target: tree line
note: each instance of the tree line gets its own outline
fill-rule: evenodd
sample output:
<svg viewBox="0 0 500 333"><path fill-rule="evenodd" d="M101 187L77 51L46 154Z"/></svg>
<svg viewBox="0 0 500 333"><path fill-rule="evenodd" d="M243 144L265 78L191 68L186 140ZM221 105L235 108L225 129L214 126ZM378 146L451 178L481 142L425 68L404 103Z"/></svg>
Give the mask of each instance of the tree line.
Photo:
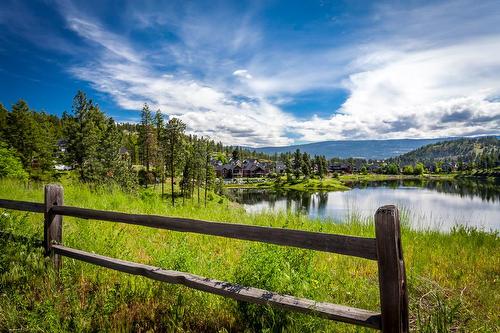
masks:
<svg viewBox="0 0 500 333"><path fill-rule="evenodd" d="M208 189L218 189L214 171L210 164L213 153L219 144L206 138L185 134L186 126L179 118L166 118L159 110L153 115L146 103L142 108L140 124L118 124L101 110L99 106L86 96L84 92L78 91L73 100L71 112L65 112L59 117L31 109L25 101L19 100L9 111L0 103L0 177L9 176L33 180L38 180L56 177L55 166L59 164L71 166L73 175L80 181L96 185L115 184L127 190L132 190L141 185L146 186L161 183L163 195L165 179L170 178L173 205L176 197L192 198L196 192L197 200L201 201L201 188L206 202ZM176 188L181 192L176 194Z"/></svg>
<svg viewBox="0 0 500 333"><path fill-rule="evenodd" d="M328 173L328 164L327 160L325 156L315 155L312 157L306 152L301 153L300 149L296 149L294 153L284 153L280 154L279 160L283 162L285 167L284 171L287 177L288 181L292 180L293 176L296 180L301 177L308 178L313 175L317 175L321 178L325 177Z"/></svg>

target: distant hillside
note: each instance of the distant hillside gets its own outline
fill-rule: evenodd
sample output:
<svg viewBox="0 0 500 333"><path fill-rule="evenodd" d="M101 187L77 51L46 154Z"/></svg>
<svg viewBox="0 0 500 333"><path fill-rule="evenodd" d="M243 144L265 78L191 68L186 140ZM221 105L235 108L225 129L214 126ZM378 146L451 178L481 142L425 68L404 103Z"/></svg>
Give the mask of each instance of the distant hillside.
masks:
<svg viewBox="0 0 500 333"><path fill-rule="evenodd" d="M342 140L336 141L328 141L299 145L280 147L270 147L256 148L256 152L262 152L268 154L291 152L299 149L312 155L323 155L328 158L336 157L345 158L354 157L368 159L385 159L401 155L423 146L447 140L454 140L458 138L442 138L438 139L403 139L381 140L352 140L346 141ZM248 149L254 150L253 147Z"/></svg>
<svg viewBox="0 0 500 333"><path fill-rule="evenodd" d="M500 140L496 137L461 138L451 141L447 141L430 144L419 148L415 150L394 158L394 160L399 162L402 165L409 164L413 164L418 161L422 162L429 161L456 161L461 160L465 162L475 161L476 157L482 154L490 154L496 152L500 152Z"/></svg>

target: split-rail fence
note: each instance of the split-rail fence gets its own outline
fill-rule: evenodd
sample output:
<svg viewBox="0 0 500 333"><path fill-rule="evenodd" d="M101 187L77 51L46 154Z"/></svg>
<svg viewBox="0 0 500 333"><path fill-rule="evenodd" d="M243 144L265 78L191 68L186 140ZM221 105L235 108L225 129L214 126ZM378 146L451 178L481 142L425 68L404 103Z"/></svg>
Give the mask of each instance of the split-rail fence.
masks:
<svg viewBox="0 0 500 333"><path fill-rule="evenodd" d="M375 238L369 238L287 229L227 223L212 222L176 217L131 214L66 206L63 203L63 188L58 185L45 185L45 203L38 203L0 199L0 207L3 208L44 214L44 246L46 255L51 257L56 269L60 269L63 256L119 271L141 276L160 281L177 284L242 301L278 307L321 316L333 320L377 329L387 333L391 332L404 333L409 332L408 300L406 284L406 276L402 250L398 209L392 205L380 207L375 214ZM378 261L378 278L380 294L380 312L376 312L340 305L304 299L251 287L220 281L195 275L117 259L87 252L64 246L62 242L62 216L131 224L155 228L217 236L289 246L358 257Z"/></svg>

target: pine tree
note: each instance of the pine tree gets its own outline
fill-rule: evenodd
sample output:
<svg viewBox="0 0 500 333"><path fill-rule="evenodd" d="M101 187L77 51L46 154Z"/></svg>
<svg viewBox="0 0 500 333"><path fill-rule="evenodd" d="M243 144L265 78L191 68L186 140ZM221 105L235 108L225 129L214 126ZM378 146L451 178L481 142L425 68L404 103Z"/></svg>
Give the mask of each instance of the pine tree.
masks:
<svg viewBox="0 0 500 333"><path fill-rule="evenodd" d="M293 160L292 164L293 172L295 176L298 179L300 177L302 166L302 157L299 149L298 149L294 152L293 156Z"/></svg>
<svg viewBox="0 0 500 333"><path fill-rule="evenodd" d="M305 177L309 177L309 176L311 172L311 168L310 157L308 153L304 152L302 155L302 161L301 170L303 174Z"/></svg>
<svg viewBox="0 0 500 333"><path fill-rule="evenodd" d="M122 133L118 129L113 119L106 116L83 92L79 91L74 99L72 115L63 114L64 131L67 141L66 159L70 164L75 166L79 173L81 181L88 182L94 184L102 184L108 182L114 182L127 189L134 188L136 181L136 177L131 168L130 162L126 156L121 156L119 150L122 139Z"/></svg>
<svg viewBox="0 0 500 333"><path fill-rule="evenodd" d="M2 135L7 143L16 150L20 158L24 168L31 174L34 169L38 169L42 171L47 171L51 169L55 153L55 141L53 124L49 121L49 117L44 113L37 113L31 110L25 101L20 100L12 106L12 112L5 114L5 127Z"/></svg>
<svg viewBox="0 0 500 333"><path fill-rule="evenodd" d="M168 122L166 126L166 153L165 151L166 160L165 161L170 174L171 182L171 186L172 204L175 205L175 190L174 192L175 177L179 168L180 168L182 159L183 143L183 139L184 133L186 126L180 119L176 118L171 118Z"/></svg>
<svg viewBox="0 0 500 333"><path fill-rule="evenodd" d="M204 197L204 204L206 208L207 202L207 193L212 183L211 182L215 177L215 169L210 167L210 141L206 139L205 150L205 176Z"/></svg>
<svg viewBox="0 0 500 333"><path fill-rule="evenodd" d="M139 153L142 164L146 167L146 171L149 173L150 169L150 165L154 163L155 147L155 135L153 127L153 117L151 112L147 103L145 103L141 112L141 119L139 133Z"/></svg>
<svg viewBox="0 0 500 333"><path fill-rule="evenodd" d="M164 186L165 164L166 140L166 135L165 130L164 119L162 114L160 110L157 110L155 117L155 132L157 148L156 150L155 165L156 171L160 176L161 185L161 189L162 197L164 194Z"/></svg>
<svg viewBox="0 0 500 333"><path fill-rule="evenodd" d="M0 103L0 140L6 140L5 135L6 135L7 127L8 110L6 109L2 103Z"/></svg>

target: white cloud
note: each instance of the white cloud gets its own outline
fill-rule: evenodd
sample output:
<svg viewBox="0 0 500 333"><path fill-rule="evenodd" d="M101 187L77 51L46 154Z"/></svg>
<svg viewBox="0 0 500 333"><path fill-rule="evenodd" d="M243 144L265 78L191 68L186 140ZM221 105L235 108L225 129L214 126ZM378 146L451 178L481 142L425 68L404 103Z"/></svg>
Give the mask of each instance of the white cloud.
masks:
<svg viewBox="0 0 500 333"><path fill-rule="evenodd" d="M407 51L379 50L356 59L356 71L344 81L344 86L350 91L350 95L337 113L326 120L316 117L295 126L295 130L303 135L303 140L310 141L350 137L371 138L436 137L459 135L491 134L498 133L500 126L500 103L492 97L500 97L500 80L495 73L500 71L500 59L495 55L500 54L500 35L467 41L456 45L432 49Z"/></svg>
<svg viewBox="0 0 500 333"><path fill-rule="evenodd" d="M338 45L325 42L323 46L308 48L303 45L294 49L265 46L265 36L247 14L242 22L224 12L221 16L233 18L226 21L188 10L187 17L166 19L156 16L155 22L175 32L179 40L166 44L157 51L135 49L127 39L110 32L95 21L78 16L75 10L65 12L68 26L82 37L99 47L94 58L69 69L75 76L91 83L96 90L107 93L124 109L139 110L145 101L167 113L179 117L188 123L190 131L232 144L261 146L290 144L295 141L315 141L337 139L432 137L485 134L498 134L500 126L500 32L493 28L486 32L498 13L482 6L471 8L473 15L482 14L482 23L465 24L472 14L461 12L467 7L461 2L410 9L385 9L369 32L377 34L367 42L355 41ZM279 108L294 100L295 94L334 91L338 89L348 90L349 96L338 111L332 108L328 117L306 115L300 118ZM175 68L170 71L158 70L152 60L174 64ZM147 16L139 16L138 20L145 25ZM459 26L459 36L451 27Z"/></svg>
<svg viewBox="0 0 500 333"><path fill-rule="evenodd" d="M117 36L107 31L95 24L84 19L75 17L69 17L67 19L69 27L83 37L99 44L116 56L120 57L133 62L139 62L140 58L135 53L135 52L125 45L126 43Z"/></svg>
<svg viewBox="0 0 500 333"><path fill-rule="evenodd" d="M149 102L154 109L158 108L169 115L178 117L187 123L189 132L210 137L228 144L245 145L251 144L260 146L277 144L284 145L292 143L291 139L287 138L285 134L286 125L294 119L264 100L248 100L240 101L229 93L220 91L213 87L204 85L194 80L188 80L169 75L159 75L142 65L130 62L112 63L104 60L87 66L73 67L70 72L82 80L89 81L96 90L110 94L119 106L125 109L140 110L144 102Z"/></svg>
<svg viewBox="0 0 500 333"><path fill-rule="evenodd" d="M251 74L247 71L249 70L242 69L238 69L233 72L233 75L239 77L247 79L251 79L253 78Z"/></svg>

